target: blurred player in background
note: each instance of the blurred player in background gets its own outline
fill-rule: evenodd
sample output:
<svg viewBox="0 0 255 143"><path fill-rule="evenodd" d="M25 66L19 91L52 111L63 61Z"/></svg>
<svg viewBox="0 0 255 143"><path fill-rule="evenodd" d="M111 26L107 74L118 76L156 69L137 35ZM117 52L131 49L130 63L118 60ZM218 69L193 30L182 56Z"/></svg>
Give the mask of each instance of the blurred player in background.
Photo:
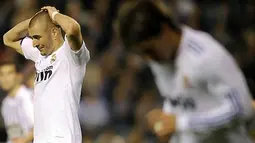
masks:
<svg viewBox="0 0 255 143"><path fill-rule="evenodd" d="M180 27L170 18L168 10L160 1L154 1L143 0L125 3L120 10L117 27L121 39L128 50L134 52L148 60L148 62L154 74L156 83L161 95L165 97L163 110L155 109L148 114L148 122L158 137L170 136L170 143L252 143L245 128L246 121L251 118L253 112L252 105L252 100L244 77L235 61L225 48L208 34L201 31L198 31L186 26Z"/></svg>
<svg viewBox="0 0 255 143"><path fill-rule="evenodd" d="M11 62L4 62L0 63L0 82L1 88L7 92L7 96L3 99L1 111L4 121L8 137L8 143L28 143L32 142L33 138L33 126L34 122L33 111L33 106L31 98L31 92L23 85L19 81L19 74L16 67L15 63Z"/></svg>
<svg viewBox="0 0 255 143"><path fill-rule="evenodd" d="M255 142L255 117L253 117L253 119L248 122L247 125L248 132ZM252 103L254 111L255 111L255 101L252 102Z"/></svg>
<svg viewBox="0 0 255 143"><path fill-rule="evenodd" d="M82 141L81 130L78 115L78 111L82 84L86 69L86 65L90 58L88 49L86 47L81 34L80 25L72 18L62 14L54 7L46 6L31 18L20 23L13 28L4 35L4 41L5 45L16 50L16 51L25 56L25 58L34 61L36 70L34 103L34 143L81 143ZM63 38L61 29L65 34Z"/></svg>

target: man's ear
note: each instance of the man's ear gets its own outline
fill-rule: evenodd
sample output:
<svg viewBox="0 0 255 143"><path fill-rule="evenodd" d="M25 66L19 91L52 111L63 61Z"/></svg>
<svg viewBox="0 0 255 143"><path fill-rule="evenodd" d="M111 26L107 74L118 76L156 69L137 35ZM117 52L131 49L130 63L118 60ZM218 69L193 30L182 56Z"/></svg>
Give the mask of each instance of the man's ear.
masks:
<svg viewBox="0 0 255 143"><path fill-rule="evenodd" d="M57 27L53 27L51 30L52 36L54 36L54 37L58 35L59 33L59 31Z"/></svg>

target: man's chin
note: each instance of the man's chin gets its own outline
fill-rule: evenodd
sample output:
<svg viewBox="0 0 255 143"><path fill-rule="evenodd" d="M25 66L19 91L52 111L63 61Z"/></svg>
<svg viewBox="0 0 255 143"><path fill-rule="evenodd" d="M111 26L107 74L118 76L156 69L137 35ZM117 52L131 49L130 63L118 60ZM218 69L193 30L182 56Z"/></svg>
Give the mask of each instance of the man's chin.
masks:
<svg viewBox="0 0 255 143"><path fill-rule="evenodd" d="M47 54L43 52L39 53L43 56L46 56Z"/></svg>
<svg viewBox="0 0 255 143"><path fill-rule="evenodd" d="M2 87L2 90L6 92L8 92L12 89L9 87Z"/></svg>

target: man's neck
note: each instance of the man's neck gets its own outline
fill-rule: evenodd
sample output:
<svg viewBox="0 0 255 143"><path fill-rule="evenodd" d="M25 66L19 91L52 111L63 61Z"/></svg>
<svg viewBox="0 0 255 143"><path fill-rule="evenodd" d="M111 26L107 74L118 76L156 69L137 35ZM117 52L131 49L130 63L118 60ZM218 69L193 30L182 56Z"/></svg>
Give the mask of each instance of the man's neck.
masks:
<svg viewBox="0 0 255 143"><path fill-rule="evenodd" d="M21 86L20 84L19 84L15 86L8 92L8 96L10 97L14 97L18 94L17 93Z"/></svg>
<svg viewBox="0 0 255 143"><path fill-rule="evenodd" d="M61 37L58 38L58 39L54 41L53 50L54 48L53 52L57 51L63 44L64 43L64 39Z"/></svg>
<svg viewBox="0 0 255 143"><path fill-rule="evenodd" d="M174 40L173 47L170 47L174 49L174 51L173 51L171 56L170 59L173 63L174 63L178 55L181 43L182 33L176 33L175 37L174 35L174 39L173 42Z"/></svg>

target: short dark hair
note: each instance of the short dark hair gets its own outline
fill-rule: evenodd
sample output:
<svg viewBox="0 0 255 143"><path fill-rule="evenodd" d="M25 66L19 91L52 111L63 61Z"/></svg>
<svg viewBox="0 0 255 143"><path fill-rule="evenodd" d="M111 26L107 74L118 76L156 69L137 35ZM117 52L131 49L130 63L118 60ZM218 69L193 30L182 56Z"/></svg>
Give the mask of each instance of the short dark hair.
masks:
<svg viewBox="0 0 255 143"><path fill-rule="evenodd" d="M177 32L178 32L182 31L180 29L175 22L170 16L170 13L167 12L159 6L164 4L162 2L154 0L155 1L149 0L139 0L135 1L131 1L124 3L122 7L120 8L118 17L117 22L117 31L123 43L126 48L131 47L136 44L143 41L151 39L153 37L158 36L161 32L162 28L162 24L164 23L168 24L171 29Z"/></svg>
<svg viewBox="0 0 255 143"><path fill-rule="evenodd" d="M41 11L35 14L31 19L29 23L29 28L30 28L38 21L42 22L46 22L47 26L46 24L47 27L52 26L56 26L56 24L54 24L49 15L47 11L43 10L44 11Z"/></svg>
<svg viewBox="0 0 255 143"><path fill-rule="evenodd" d="M20 69L16 62L14 61L8 60L10 61L6 60L4 60L0 62L0 69L2 66L9 65L14 65L16 71L19 72L20 70Z"/></svg>

